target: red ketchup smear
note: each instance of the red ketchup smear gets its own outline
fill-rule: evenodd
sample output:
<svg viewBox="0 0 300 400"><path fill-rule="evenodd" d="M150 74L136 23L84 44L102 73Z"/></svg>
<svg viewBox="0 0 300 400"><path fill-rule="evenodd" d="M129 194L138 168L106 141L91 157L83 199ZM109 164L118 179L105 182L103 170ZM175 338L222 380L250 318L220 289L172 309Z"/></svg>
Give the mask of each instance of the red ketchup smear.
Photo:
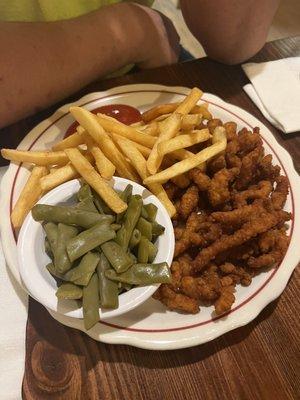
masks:
<svg viewBox="0 0 300 400"><path fill-rule="evenodd" d="M135 108L131 106L122 104L114 104L112 105L108 105L96 108L96 109L90 111L94 114L100 113L108 115L113 117L119 121L127 125L137 122L141 121L141 115L139 111ZM79 124L76 121L70 125L65 134L64 137L65 138L76 132L76 129Z"/></svg>

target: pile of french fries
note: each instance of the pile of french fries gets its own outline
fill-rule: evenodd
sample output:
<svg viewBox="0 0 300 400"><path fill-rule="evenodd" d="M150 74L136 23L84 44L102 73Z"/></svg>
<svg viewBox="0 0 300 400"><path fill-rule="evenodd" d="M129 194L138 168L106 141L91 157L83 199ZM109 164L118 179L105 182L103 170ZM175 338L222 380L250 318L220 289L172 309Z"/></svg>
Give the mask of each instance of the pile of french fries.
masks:
<svg viewBox="0 0 300 400"><path fill-rule="evenodd" d="M71 107L70 111L79 125L76 132L53 146L51 151L25 151L2 148L1 153L4 158L12 161L33 164L31 173L12 211L11 220L14 227L19 228L30 210L43 194L67 181L81 177L100 195L110 208L117 213L123 212L127 206L107 183L115 175L143 184L161 200L171 217L175 215L176 210L163 187L168 180L172 180L179 186L183 188L188 186L189 180L185 173L196 166L204 171L206 161L226 149L226 135L223 127L217 127L212 135L205 126L205 121L212 119L207 103L197 104L203 93L199 88L193 88L185 99L180 103L163 104L152 108L142 114L142 121L128 126L111 117L101 114L95 115L81 107ZM202 142L207 146L197 153L190 152L187 148Z"/></svg>

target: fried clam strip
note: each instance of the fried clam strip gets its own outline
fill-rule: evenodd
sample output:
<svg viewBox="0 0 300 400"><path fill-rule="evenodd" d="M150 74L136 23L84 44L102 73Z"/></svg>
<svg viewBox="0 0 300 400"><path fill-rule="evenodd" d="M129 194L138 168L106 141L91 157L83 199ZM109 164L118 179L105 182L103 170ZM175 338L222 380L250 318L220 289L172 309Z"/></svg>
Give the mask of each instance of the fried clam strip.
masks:
<svg viewBox="0 0 300 400"><path fill-rule="evenodd" d="M235 122L229 121L231 122L227 122L223 125L226 131L227 141L229 142L237 138L237 124Z"/></svg>
<svg viewBox="0 0 300 400"><path fill-rule="evenodd" d="M208 196L210 203L212 207L216 207L225 203L229 201L231 196L230 194L229 187L230 182L238 175L240 169L236 168L228 169L224 168L216 173L213 177L211 181L210 185L208 189Z"/></svg>
<svg viewBox="0 0 300 400"><path fill-rule="evenodd" d="M273 189L272 183L269 181L264 180L260 182L256 185L250 186L249 189L236 193L233 197L233 202L235 207L238 208L243 206L246 205L248 200L259 199L265 199L269 196Z"/></svg>
<svg viewBox="0 0 300 400"><path fill-rule="evenodd" d="M183 195L180 202L178 211L181 216L185 219L187 219L190 214L195 210L198 204L199 198L199 192L197 186L193 185L192 187L191 185Z"/></svg>
<svg viewBox="0 0 300 400"><path fill-rule="evenodd" d="M234 294L235 290L234 286L229 285L231 286L228 286L222 287L219 298L218 298L214 304L216 314L219 315L223 314L231 309L231 307L235 300L235 298Z"/></svg>
<svg viewBox="0 0 300 400"><path fill-rule="evenodd" d="M192 246L198 246L205 247L207 246L216 240L221 236L222 232L220 225L210 222L205 221L205 216L197 213L192 213L189 217L186 224L186 228L176 228L175 234L178 239L175 244L175 251L174 256L176 257L187 250Z"/></svg>
<svg viewBox="0 0 300 400"><path fill-rule="evenodd" d="M252 183L257 173L257 165L261 159L264 151L262 146L258 146L260 147L257 147L249 153L245 155L242 159L240 173L236 181L235 186L237 190L241 190L246 188L250 183Z"/></svg>
<svg viewBox="0 0 300 400"><path fill-rule="evenodd" d="M235 225L239 224L240 225L245 222L254 217L260 213L264 211L264 204L261 202L256 202L256 203L238 208L231 211L221 212L222 211L213 212L210 216L210 220L221 223L223 225Z"/></svg>
<svg viewBox="0 0 300 400"><path fill-rule="evenodd" d="M287 250L289 244L290 238L283 233L278 232L275 237L275 241L274 246L268 253L261 255L257 257L250 257L248 261L248 266L253 269L257 270L258 269L268 268L273 266L279 263L283 258Z"/></svg>
<svg viewBox="0 0 300 400"><path fill-rule="evenodd" d="M231 285L232 283L236 284L241 284L244 286L248 286L251 284L253 273L247 271L243 268L235 265L234 264L229 262L225 262L225 263L218 266L219 271L223 274L224 274L224 278L229 278L231 279L231 283L228 283Z"/></svg>
<svg viewBox="0 0 300 400"><path fill-rule="evenodd" d="M168 309L173 310L182 311L188 313L194 314L199 312L199 304L198 300L191 298L180 293L177 293L173 290L166 284L162 284L153 296L156 299L161 301Z"/></svg>
<svg viewBox="0 0 300 400"><path fill-rule="evenodd" d="M191 263L192 261L191 257L188 255L183 255L173 262L171 266L172 278L172 283L168 285L173 289L177 291L179 291L178 290L180 286L182 277L186 276L190 276L193 272Z"/></svg>
<svg viewBox="0 0 300 400"><path fill-rule="evenodd" d="M272 163L272 156L273 155L269 154L265 156L264 156L260 162L259 163L258 167L259 175L259 179L262 180L269 180L273 183L280 173L280 167L277 165L273 166Z"/></svg>
<svg viewBox="0 0 300 400"><path fill-rule="evenodd" d="M238 246L242 244L261 233L265 232L281 222L290 220L290 214L284 211L277 211L272 213L263 213L252 220L246 223L238 230L231 235L223 235L220 239L201 251L199 253L193 263L194 269L198 271L202 270L208 262L214 259L218 254L236 246Z"/></svg>
<svg viewBox="0 0 300 400"><path fill-rule="evenodd" d="M192 213L188 218L186 223L186 227L183 232L181 238L175 244L174 258L175 257L184 252L189 248L191 243L190 238L191 233L196 231L198 227L201 222L204 222L205 218L204 215L199 214L195 213Z"/></svg>
<svg viewBox="0 0 300 400"><path fill-rule="evenodd" d="M255 127L253 130L253 132L249 131L245 128L242 129L239 133L237 137L239 145L239 149L240 155L244 155L246 153L250 152L256 148L261 147L262 145L262 141L261 137L259 133L259 128Z"/></svg>
<svg viewBox="0 0 300 400"><path fill-rule="evenodd" d="M276 187L274 191L271 195L271 198L273 206L276 210L278 210L282 209L286 201L289 190L289 182L287 177L280 175L276 180Z"/></svg>
<svg viewBox="0 0 300 400"><path fill-rule="evenodd" d="M195 168L190 171L189 172L189 177L197 186L200 192L201 191L207 191L209 188L211 181L210 177L203 172L197 168Z"/></svg>

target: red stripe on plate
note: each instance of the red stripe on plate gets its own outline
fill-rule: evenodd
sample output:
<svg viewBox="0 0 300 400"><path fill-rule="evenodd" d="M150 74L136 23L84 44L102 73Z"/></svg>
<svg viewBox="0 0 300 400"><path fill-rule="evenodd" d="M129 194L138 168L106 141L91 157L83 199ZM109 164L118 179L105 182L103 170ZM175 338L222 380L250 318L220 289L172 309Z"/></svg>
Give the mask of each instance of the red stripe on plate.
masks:
<svg viewBox="0 0 300 400"><path fill-rule="evenodd" d="M101 324L111 327L128 331L137 332L153 333L168 332L190 329L205 325L225 317L234 312L242 307L255 297L273 278L284 261L284 258L278 267L277 267L259 289L258 289L243 302L229 311L219 316L195 324L173 328L159 329L143 329L126 327L104 321L100 321ZM205 97L201 98L206 102L224 110L225 111L234 116L246 125L253 130L253 127L245 120L235 113L222 106L211 101L205 100ZM70 113L66 112L54 121L38 135L28 148L29 151L39 139L43 136L45 132L61 119ZM137 91L129 91L117 93L116 95L120 95L134 93L155 92L182 95L182 93L159 90L141 90ZM10 195L10 213L11 215L15 187L17 179L22 163L21 163L18 168L14 177ZM292 220L290 238L292 238L294 227L294 214L295 205L293 192L289 181L289 185L292 203ZM277 153L267 140L262 137L263 141L270 147L277 158L285 174L289 180L286 169ZM96 101L105 99L110 97L113 95L106 95L82 104L81 106L84 106ZM17 242L17 235L11 223L12 230L15 241Z"/></svg>

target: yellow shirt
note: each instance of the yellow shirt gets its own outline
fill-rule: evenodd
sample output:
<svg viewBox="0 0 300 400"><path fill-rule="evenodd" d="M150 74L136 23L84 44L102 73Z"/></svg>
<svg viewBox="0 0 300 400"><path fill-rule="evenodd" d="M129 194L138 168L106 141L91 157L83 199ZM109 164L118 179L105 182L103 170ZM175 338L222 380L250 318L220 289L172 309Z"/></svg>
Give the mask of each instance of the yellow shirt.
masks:
<svg viewBox="0 0 300 400"><path fill-rule="evenodd" d="M75 18L96 10L104 6L120 3L124 0L0 0L0 20L5 21L33 22L52 21L56 21L66 19ZM121 69L110 74L106 78L125 74L130 71L133 66L132 64L126 66ZM153 3L153 0L134 0L136 2L150 7Z"/></svg>
<svg viewBox="0 0 300 400"><path fill-rule="evenodd" d="M5 21L21 21L25 22L50 21L54 21L73 18L83 15L96 10L104 6L122 2L122 0L0 0L0 20ZM154 0L136 0L134 1L150 7Z"/></svg>

